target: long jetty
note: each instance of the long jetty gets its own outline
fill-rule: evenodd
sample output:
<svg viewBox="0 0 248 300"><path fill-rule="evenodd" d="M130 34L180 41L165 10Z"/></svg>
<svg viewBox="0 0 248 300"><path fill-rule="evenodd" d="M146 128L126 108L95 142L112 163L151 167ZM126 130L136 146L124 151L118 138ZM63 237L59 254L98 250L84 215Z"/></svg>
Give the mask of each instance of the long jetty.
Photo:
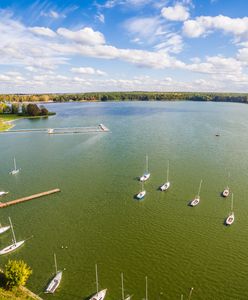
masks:
<svg viewBox="0 0 248 300"><path fill-rule="evenodd" d="M26 197L21 198L14 200L6 202L0 202L0 208L4 208L9 206L14 205L28 201L45 196L50 195L61 191L59 190L61 189L57 189L59 188L44 192L43 192Z"/></svg>
<svg viewBox="0 0 248 300"><path fill-rule="evenodd" d="M111 131L104 125L102 124L97 125L99 126L81 127L77 127L57 128L46 128L20 129L14 129L3 131L0 132L0 133L4 134L3 133L7 134L10 133L46 133L51 135L52 134L72 134L79 133L83 134L92 133L102 133Z"/></svg>

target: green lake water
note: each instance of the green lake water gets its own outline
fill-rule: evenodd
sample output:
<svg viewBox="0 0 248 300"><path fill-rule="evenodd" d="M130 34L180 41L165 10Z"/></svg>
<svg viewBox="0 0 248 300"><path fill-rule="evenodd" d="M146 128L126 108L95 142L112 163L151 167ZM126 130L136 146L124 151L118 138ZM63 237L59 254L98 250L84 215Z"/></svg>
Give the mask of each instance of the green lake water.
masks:
<svg viewBox="0 0 248 300"><path fill-rule="evenodd" d="M115 103L72 103L48 105L49 110L57 111L57 115L48 119L32 120L18 120L15 129L24 128L92 126L102 123L111 129L111 133L56 135L38 133L0 134L0 190L9 190L10 194L1 201L10 200L59 187L61 193L0 210L0 222L5 225L11 215L17 240L34 236L21 248L8 256L0 257L1 267L10 259L23 259L32 267L33 273L27 286L44 299L74 300L85 299L96 291L95 282L95 263L98 263L99 287L108 289L106 300L121 299L121 285L120 272L124 273L125 294L134 294L133 299L143 299L145 295L145 276L148 276L149 300L179 299L182 293L186 300L191 287L195 287L191 299L242 300L248 299L248 183L248 106L243 104L191 102L119 102ZM44 295L43 291L54 272L53 252L57 253L58 268L65 268L61 285L54 295ZM137 178L145 171L145 154L148 154L151 177L145 184L147 195L143 201L136 201L133 196L141 190ZM235 223L230 227L225 227L224 221L230 211L231 197L224 199L219 194L228 183L234 195ZM159 192L158 187L165 181L168 158L170 162L170 174L171 188L166 192ZM203 180L200 204L192 209L187 203L196 195L201 178ZM4 247L12 241L10 232L0 236L0 248ZM12 168L14 155L21 172L16 177L8 174ZM228 182L228 171L231 175Z"/></svg>

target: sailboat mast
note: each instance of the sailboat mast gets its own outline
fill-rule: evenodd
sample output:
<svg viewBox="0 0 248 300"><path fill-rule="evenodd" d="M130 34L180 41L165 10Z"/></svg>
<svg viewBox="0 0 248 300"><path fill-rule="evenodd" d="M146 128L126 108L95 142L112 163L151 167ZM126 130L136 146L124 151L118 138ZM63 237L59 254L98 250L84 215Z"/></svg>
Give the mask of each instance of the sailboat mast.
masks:
<svg viewBox="0 0 248 300"><path fill-rule="evenodd" d="M18 169L16 167L16 160L14 156L14 170Z"/></svg>
<svg viewBox="0 0 248 300"><path fill-rule="evenodd" d="M168 159L167 172L167 181L168 183L169 173L169 161Z"/></svg>
<svg viewBox="0 0 248 300"><path fill-rule="evenodd" d="M148 155L146 155L146 171L148 174Z"/></svg>
<svg viewBox="0 0 248 300"><path fill-rule="evenodd" d="M231 212L233 212L233 193L232 193L231 206Z"/></svg>
<svg viewBox="0 0 248 300"><path fill-rule="evenodd" d="M122 291L122 300L124 300L124 288L123 277L123 273L121 273L121 277Z"/></svg>
<svg viewBox="0 0 248 300"><path fill-rule="evenodd" d="M12 221L11 223L11 219L9 216L9 220L11 228L13 239L14 244L16 244L16 239L15 234L13 228Z"/></svg>
<svg viewBox="0 0 248 300"><path fill-rule="evenodd" d="M98 295L98 289L99 291L98 284L98 275L97 268L97 264L95 264L96 280L96 287L97 293Z"/></svg>
<svg viewBox="0 0 248 300"><path fill-rule="evenodd" d="M145 277L146 283L146 295L145 300L148 300L148 281L147 276Z"/></svg>
<svg viewBox="0 0 248 300"><path fill-rule="evenodd" d="M198 196L200 196L201 187L202 183L202 179L201 179L198 192Z"/></svg>
<svg viewBox="0 0 248 300"><path fill-rule="evenodd" d="M55 270L55 274L57 274L58 270L57 271L57 267L56 254L54 252L54 256Z"/></svg>

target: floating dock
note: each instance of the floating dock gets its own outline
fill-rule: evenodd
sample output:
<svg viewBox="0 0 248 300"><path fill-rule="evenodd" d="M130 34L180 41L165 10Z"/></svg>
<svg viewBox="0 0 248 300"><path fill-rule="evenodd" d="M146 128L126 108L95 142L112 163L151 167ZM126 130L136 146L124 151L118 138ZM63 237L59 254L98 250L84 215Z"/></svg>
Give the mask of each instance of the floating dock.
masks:
<svg viewBox="0 0 248 300"><path fill-rule="evenodd" d="M110 131L105 125L101 124L97 125L99 126L83 127L77 127L57 128L45 128L25 129L14 129L0 132L1 133L46 133L50 135L53 134L68 134L83 133L87 134L88 133L97 133L108 132Z"/></svg>
<svg viewBox="0 0 248 300"><path fill-rule="evenodd" d="M61 191L59 190L61 189L57 189L59 188L44 192L43 192L26 197L25 197L18 199L6 202L0 202L0 208L4 208L9 206L14 205L28 201L45 196L50 195Z"/></svg>

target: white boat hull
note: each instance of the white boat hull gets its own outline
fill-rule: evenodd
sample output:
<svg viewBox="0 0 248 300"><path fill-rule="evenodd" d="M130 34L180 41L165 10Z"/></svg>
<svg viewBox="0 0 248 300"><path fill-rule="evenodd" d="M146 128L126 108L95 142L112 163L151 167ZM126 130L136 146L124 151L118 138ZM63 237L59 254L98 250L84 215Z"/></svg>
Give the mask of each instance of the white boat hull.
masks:
<svg viewBox="0 0 248 300"><path fill-rule="evenodd" d="M196 198L190 202L190 206L194 207L195 206L199 204L200 200L200 198Z"/></svg>
<svg viewBox="0 0 248 300"><path fill-rule="evenodd" d="M2 191L0 191L0 197L8 194L8 192Z"/></svg>
<svg viewBox="0 0 248 300"><path fill-rule="evenodd" d="M150 173L146 173L144 174L140 177L140 181L143 182L149 179L151 174Z"/></svg>
<svg viewBox="0 0 248 300"><path fill-rule="evenodd" d="M145 197L146 193L146 191L142 191L136 195L136 198L139 200L143 199Z"/></svg>
<svg viewBox="0 0 248 300"><path fill-rule="evenodd" d="M45 293L54 293L60 284L60 283L62 279L62 271L58 271L57 273L51 281L45 291Z"/></svg>
<svg viewBox="0 0 248 300"><path fill-rule="evenodd" d="M235 220L234 213L231 213L227 218L225 222L226 225L230 225L233 224L234 220Z"/></svg>
<svg viewBox="0 0 248 300"><path fill-rule="evenodd" d="M89 299L90 300L103 300L105 297L107 290L108 289L103 289L105 290L102 290L94 295L94 296Z"/></svg>
<svg viewBox="0 0 248 300"><path fill-rule="evenodd" d="M170 186L170 182L166 182L166 183L161 186L160 185L160 190L163 191L164 191L168 190Z"/></svg>
<svg viewBox="0 0 248 300"><path fill-rule="evenodd" d="M12 175L15 175L19 173L20 169L15 169L17 170L13 170L9 173Z"/></svg>
<svg viewBox="0 0 248 300"><path fill-rule="evenodd" d="M0 234L4 233L5 232L10 229L10 226L3 226L5 227L0 227Z"/></svg>
<svg viewBox="0 0 248 300"><path fill-rule="evenodd" d="M228 197L229 195L229 189L225 189L222 193L223 198L224 197Z"/></svg>
<svg viewBox="0 0 248 300"><path fill-rule="evenodd" d="M0 251L0 255L8 254L9 253L14 251L20 247L25 243L24 239L23 241L20 241L14 244L10 245L5 248L1 250Z"/></svg>

